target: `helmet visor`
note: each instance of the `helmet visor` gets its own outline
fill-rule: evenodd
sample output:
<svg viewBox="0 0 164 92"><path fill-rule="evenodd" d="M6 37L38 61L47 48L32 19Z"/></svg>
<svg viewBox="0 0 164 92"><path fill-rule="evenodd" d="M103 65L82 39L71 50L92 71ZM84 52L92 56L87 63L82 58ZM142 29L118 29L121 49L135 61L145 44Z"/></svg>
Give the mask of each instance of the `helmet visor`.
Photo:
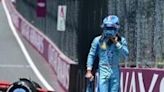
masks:
<svg viewBox="0 0 164 92"><path fill-rule="evenodd" d="M104 30L117 30L117 28L113 27L104 27Z"/></svg>

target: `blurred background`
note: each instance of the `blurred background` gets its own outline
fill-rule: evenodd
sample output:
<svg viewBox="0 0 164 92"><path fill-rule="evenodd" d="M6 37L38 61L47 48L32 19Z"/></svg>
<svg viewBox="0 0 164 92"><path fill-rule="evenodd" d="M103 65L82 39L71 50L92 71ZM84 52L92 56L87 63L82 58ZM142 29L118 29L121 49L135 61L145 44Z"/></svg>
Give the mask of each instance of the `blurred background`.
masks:
<svg viewBox="0 0 164 92"><path fill-rule="evenodd" d="M158 92L160 87L163 92L164 78L163 79L164 60L164 11L163 6L164 0L11 0L13 4L8 0L4 0L7 4L10 11L10 15L14 24L17 29L18 33L29 36L29 38L24 37L25 39L21 36L20 37L23 41L28 51L33 59L35 64L41 72L48 82L56 90L62 92L85 92L87 82L85 77L87 57L93 38L99 35L101 35L102 31L101 26L103 18L109 15L117 15L120 19L120 34L126 38L128 43L128 47L130 52L128 60L122 60L120 63L121 66L127 68L121 68L122 83L130 79L136 81L136 85L140 85L140 81L144 83L145 85L146 92L151 83L155 83L153 79L158 77L157 86L154 86L155 91L153 92ZM11 35L11 31L8 26L6 16L4 12L2 7L0 7L1 15L0 19L2 24L0 28L6 31L1 31L2 33L0 37L2 37L1 46L1 51L0 55L3 57L0 63L1 73L8 71L12 73L3 73L6 75L1 76L0 80L8 80L6 79L14 80L21 76L31 76L41 84L31 69L31 66L28 65L14 37L14 35L12 39L3 33L8 34L9 31ZM25 67L13 66L12 64L22 64L27 66ZM14 67L15 69L19 68L20 74L16 69L17 73L12 71L15 71L10 69ZM139 79L137 74L142 74L143 80L137 80ZM47 41L46 37L48 37L55 45L53 45ZM41 38L40 32L47 35ZM140 86L135 86L138 91L142 85ZM132 82L128 81L129 89ZM16 54L18 47L20 54ZM14 42L16 43L13 45L7 45ZM8 38L10 38L8 44L6 44ZM122 84L121 88L126 87ZM16 51L13 51L15 45ZM60 50L64 53L59 53ZM6 59L6 56L11 57ZM5 48L5 47L10 46L12 47ZM67 56L71 59L66 58ZM35 31L40 31L39 33ZM3 45L5 49L2 48ZM39 47L36 49L37 45ZM56 46L60 49L58 50ZM34 25L35 27L31 26ZM42 49L43 51L41 54Z"/></svg>
<svg viewBox="0 0 164 92"><path fill-rule="evenodd" d="M125 36L127 40L130 53L129 55L128 63L122 61L122 66L135 67L156 67L163 68L164 66L164 11L163 6L164 0L41 0L46 3L45 12L39 17L37 14L37 3L39 0L17 0L15 4L18 11L30 22L38 28L52 40L65 54L73 60L79 63L81 68L85 69L86 58L90 47L90 44L94 37L101 34L102 31L100 27L103 18L110 14L118 15L120 19L121 29L120 28L121 35ZM58 6L65 5L66 7L66 27L64 31L57 30L57 20Z"/></svg>

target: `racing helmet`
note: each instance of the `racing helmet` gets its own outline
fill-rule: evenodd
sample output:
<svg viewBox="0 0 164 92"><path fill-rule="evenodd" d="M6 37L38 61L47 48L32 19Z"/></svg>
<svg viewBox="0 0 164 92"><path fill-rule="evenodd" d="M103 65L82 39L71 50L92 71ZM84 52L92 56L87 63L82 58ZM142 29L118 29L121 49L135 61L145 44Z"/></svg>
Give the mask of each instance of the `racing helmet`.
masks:
<svg viewBox="0 0 164 92"><path fill-rule="evenodd" d="M103 28L103 32L104 36L109 37L115 36L118 32L119 27L120 29L119 22L119 18L115 15L110 15L106 17L103 19L103 22L101 26Z"/></svg>
<svg viewBox="0 0 164 92"><path fill-rule="evenodd" d="M110 15L108 16L103 19L102 28L106 28L110 27L119 28L119 18L115 15Z"/></svg>
<svg viewBox="0 0 164 92"><path fill-rule="evenodd" d="M20 80L15 82L11 85L10 86L7 90L6 92L38 92L37 89L37 88L41 88L41 86L35 82L25 78L20 78Z"/></svg>

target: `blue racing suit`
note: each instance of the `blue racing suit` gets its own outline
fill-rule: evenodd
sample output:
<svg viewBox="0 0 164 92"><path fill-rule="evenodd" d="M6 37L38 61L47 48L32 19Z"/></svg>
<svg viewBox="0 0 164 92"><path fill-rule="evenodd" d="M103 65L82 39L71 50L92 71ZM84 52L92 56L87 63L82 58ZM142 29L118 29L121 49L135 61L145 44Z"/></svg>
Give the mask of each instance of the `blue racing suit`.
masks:
<svg viewBox="0 0 164 92"><path fill-rule="evenodd" d="M95 37L91 45L91 47L88 55L87 62L87 69L89 69L91 70L93 66L94 60L97 54L99 58L99 66L98 64L99 70L98 68L99 75L98 84L99 88L99 92L119 92L120 85L120 73L119 62L122 57L127 58L129 53L127 45L127 43L124 37L121 37L121 41L117 42L119 43L113 44L113 43L105 49L105 50L100 47L100 40L101 36L97 36L99 37Z"/></svg>

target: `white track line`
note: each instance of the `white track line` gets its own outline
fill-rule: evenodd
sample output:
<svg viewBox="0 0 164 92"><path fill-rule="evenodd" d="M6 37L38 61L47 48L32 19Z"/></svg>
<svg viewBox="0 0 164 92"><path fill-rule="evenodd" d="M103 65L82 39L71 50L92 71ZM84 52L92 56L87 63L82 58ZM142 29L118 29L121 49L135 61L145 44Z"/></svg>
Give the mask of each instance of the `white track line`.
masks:
<svg viewBox="0 0 164 92"><path fill-rule="evenodd" d="M0 68L32 68L28 65L11 65L5 64L7 65L0 64Z"/></svg>
<svg viewBox="0 0 164 92"><path fill-rule="evenodd" d="M11 17L7 8L4 0L2 0L2 3L7 17L9 25L13 33L16 38L17 41L20 46L20 47L24 54L29 64L32 68L32 69L39 79L48 90L54 91L54 90L45 79L41 74L33 62L33 61L30 56L25 47L18 35L14 26L12 22Z"/></svg>

